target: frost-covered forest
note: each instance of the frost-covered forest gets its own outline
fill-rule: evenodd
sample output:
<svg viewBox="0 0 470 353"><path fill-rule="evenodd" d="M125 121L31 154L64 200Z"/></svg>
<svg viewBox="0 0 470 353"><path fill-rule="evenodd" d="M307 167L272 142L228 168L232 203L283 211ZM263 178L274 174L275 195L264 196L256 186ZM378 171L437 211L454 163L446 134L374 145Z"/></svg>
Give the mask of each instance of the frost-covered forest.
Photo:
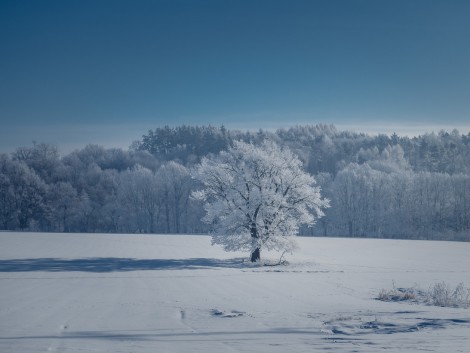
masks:
<svg viewBox="0 0 470 353"><path fill-rule="evenodd" d="M333 125L298 126L273 132L261 130L257 132L230 130L223 127L195 126L163 127L150 131L126 150L90 145L63 156L56 146L40 143L27 147L20 147L12 154L0 154L0 229L71 232L180 233L206 233L209 227L200 220L204 214L201 202L190 197L192 191L201 187L192 176L192 170L203 157L227 149L236 140L260 144L267 139L288 147L300 158L306 171L314 176L322 190L322 195L330 200L331 206L314 227L300 229L303 235L462 240L470 241L470 134L462 134L457 131L433 133L412 138L394 135L370 135L337 130Z"/></svg>

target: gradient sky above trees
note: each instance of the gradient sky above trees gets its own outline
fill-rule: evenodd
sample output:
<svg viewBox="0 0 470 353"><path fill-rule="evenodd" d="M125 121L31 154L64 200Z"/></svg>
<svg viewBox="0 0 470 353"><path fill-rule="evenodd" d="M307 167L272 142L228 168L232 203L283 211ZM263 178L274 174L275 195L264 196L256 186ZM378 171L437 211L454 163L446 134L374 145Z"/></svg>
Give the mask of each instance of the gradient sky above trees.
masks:
<svg viewBox="0 0 470 353"><path fill-rule="evenodd" d="M245 129L274 128L298 124L333 123L340 127L362 131L410 134L455 127L467 134L470 125L470 1L399 0L389 1L366 0L282 1L269 0L235 1L91 1L5 1L0 1L0 152L31 144L32 140L56 144L63 150L94 143L125 148L149 129L168 124L212 124Z"/></svg>

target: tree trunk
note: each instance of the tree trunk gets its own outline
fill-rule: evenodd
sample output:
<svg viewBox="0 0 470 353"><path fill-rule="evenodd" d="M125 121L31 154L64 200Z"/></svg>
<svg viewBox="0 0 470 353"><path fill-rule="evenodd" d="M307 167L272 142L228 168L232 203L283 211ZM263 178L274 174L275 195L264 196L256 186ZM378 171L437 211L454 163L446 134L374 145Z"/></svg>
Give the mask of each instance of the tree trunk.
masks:
<svg viewBox="0 0 470 353"><path fill-rule="evenodd" d="M150 227L150 232L151 234L155 233L154 229L154 225L155 221L154 222L155 216L153 212L151 212L149 213Z"/></svg>
<svg viewBox="0 0 470 353"><path fill-rule="evenodd" d="M251 262L256 262L260 261L260 248L257 248L252 252L251 257Z"/></svg>
<svg viewBox="0 0 470 353"><path fill-rule="evenodd" d="M166 233L170 233L170 216L169 203L168 192L165 192L165 207L166 225Z"/></svg>
<svg viewBox="0 0 470 353"><path fill-rule="evenodd" d="M66 217L67 209L67 205L65 205L63 211L63 231L66 232L67 232Z"/></svg>
<svg viewBox="0 0 470 353"><path fill-rule="evenodd" d="M260 248L258 242L259 235L258 233L257 226L255 222L253 222L251 226L251 230L252 244L253 248L256 246L255 250L251 253L251 262L256 262L260 261Z"/></svg>

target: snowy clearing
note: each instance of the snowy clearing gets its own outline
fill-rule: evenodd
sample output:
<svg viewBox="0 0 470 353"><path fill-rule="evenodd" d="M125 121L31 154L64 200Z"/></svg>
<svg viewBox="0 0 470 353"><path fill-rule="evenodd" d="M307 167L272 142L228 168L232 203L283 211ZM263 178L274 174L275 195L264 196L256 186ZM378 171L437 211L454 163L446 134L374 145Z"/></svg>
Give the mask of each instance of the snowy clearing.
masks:
<svg viewBox="0 0 470 353"><path fill-rule="evenodd" d="M212 247L208 236L11 233L0 233L0 352L270 352L306 352L321 351L344 352L468 352L470 348L470 309L442 307L406 302L383 302L376 299L382 289L391 288L393 284L405 288L417 286L426 288L443 281L454 287L463 282L467 288L470 284L470 243L320 238L298 238L300 249L293 255L286 256L290 265L258 267L249 264L246 253L226 253L219 247ZM275 262L278 254L261 254Z"/></svg>

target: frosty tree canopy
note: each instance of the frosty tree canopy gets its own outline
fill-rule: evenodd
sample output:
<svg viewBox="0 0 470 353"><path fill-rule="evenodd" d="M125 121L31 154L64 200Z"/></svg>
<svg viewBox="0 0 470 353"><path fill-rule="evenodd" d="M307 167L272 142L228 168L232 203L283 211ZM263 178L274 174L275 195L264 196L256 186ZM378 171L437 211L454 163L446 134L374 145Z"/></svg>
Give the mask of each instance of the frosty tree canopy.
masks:
<svg viewBox="0 0 470 353"><path fill-rule="evenodd" d="M227 251L246 250L251 252L251 261L259 261L261 249L284 251L291 251L296 246L292 236L297 235L300 224L313 225L317 219L323 215L322 208L328 207L329 201L321 198L319 188L315 186L314 178L303 171L301 162L288 148L281 148L272 141L266 141L260 146L236 141L232 147L211 158L204 158L196 169L195 176L204 184L204 189L193 193L193 197L204 201L206 214L202 221L212 225L212 242L223 246Z"/></svg>

